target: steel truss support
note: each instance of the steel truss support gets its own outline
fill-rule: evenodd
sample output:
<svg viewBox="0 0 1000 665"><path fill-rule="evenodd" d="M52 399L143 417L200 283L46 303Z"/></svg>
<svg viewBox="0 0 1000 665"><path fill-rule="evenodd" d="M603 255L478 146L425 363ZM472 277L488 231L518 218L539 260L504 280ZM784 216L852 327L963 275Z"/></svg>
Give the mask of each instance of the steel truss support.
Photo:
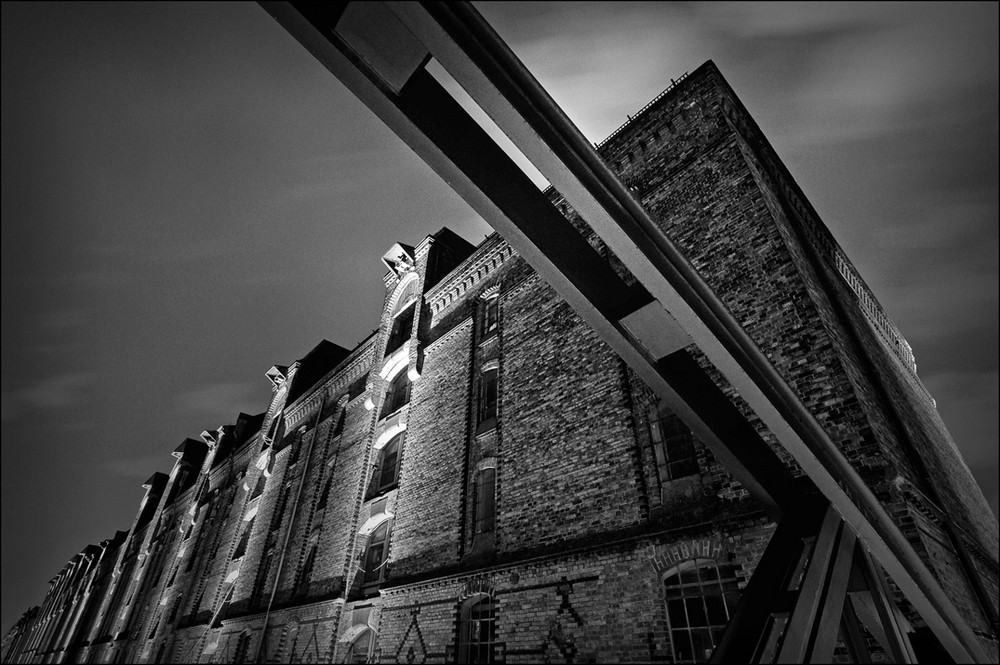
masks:
<svg viewBox="0 0 1000 665"><path fill-rule="evenodd" d="M847 556L833 550L856 538L887 572L957 661L986 661L975 636L881 505L805 406L712 291L560 109L477 12L465 2L261 3L263 7L393 130L496 230L713 451L720 460L784 526L783 511L822 496L821 505L841 516L817 587L824 596L795 609L788 617L818 630L788 653L825 649L842 616L834 605L846 603L838 589ZM489 115L637 279L627 285L525 175L424 67L433 56ZM803 481L793 481L784 465L716 386L713 380L686 349L693 344L740 395L807 474Z"/></svg>
<svg viewBox="0 0 1000 665"><path fill-rule="evenodd" d="M736 662L761 663L831 663L838 637L845 643L855 663L872 662L862 625L873 635L894 663L916 663L898 610L887 593L884 580L869 557L858 545L855 535L831 506L820 500L799 511L787 514L783 517L741 599L740 603L711 659L713 663ZM863 608L860 617L855 607Z"/></svg>

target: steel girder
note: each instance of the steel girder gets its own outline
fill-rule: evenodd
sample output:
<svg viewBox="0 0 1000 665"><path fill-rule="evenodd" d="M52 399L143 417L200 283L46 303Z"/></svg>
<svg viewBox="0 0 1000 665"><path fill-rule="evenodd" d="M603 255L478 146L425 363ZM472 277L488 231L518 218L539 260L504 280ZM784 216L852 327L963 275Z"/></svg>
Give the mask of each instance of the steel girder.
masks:
<svg viewBox="0 0 1000 665"><path fill-rule="evenodd" d="M713 451L720 460L778 520L786 507L796 505L819 491L860 544L891 577L956 661L986 661L986 656L968 625L869 489L805 406L712 291L509 48L469 4L443 2L259 3L377 115L517 250L528 262ZM627 286L499 147L424 68L433 56L510 138L638 280ZM804 470L809 481L798 483L685 349L693 344L706 356Z"/></svg>

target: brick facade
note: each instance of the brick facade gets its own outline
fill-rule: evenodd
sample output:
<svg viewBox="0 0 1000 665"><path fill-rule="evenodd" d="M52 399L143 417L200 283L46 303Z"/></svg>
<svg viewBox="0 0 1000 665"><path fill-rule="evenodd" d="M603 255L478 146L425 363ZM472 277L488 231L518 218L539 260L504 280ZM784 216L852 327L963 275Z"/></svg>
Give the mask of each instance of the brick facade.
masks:
<svg viewBox="0 0 1000 665"><path fill-rule="evenodd" d="M704 659L718 615L684 647L666 595L677 571L705 568L724 592L723 626L775 529L760 506L700 442L662 410L651 391L497 234L474 247L446 229L412 247L398 243L386 253L386 295L378 330L352 351L324 342L295 364L270 368L274 397L263 412L183 443L170 477L153 477L132 529L80 554L55 578L43 605L27 613L4 640L4 660L15 662L457 662L485 657L500 662L669 662ZM598 148L712 288L872 489L994 658L998 645L984 603L997 604L997 524L915 373L911 353L713 64L707 63L666 91ZM794 472L797 466L721 377L712 377ZM590 238L624 279L632 279L612 255ZM549 197L571 220L576 216L554 191ZM903 601L902 608L917 630L922 621Z"/></svg>

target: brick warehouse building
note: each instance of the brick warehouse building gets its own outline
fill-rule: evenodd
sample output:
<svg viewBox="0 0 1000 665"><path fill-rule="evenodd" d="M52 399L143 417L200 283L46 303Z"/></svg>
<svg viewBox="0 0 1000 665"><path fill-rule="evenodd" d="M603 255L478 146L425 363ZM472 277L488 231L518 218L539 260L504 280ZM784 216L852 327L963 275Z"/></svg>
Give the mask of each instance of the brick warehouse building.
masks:
<svg viewBox="0 0 1000 665"><path fill-rule="evenodd" d="M170 475L153 474L129 530L78 553L54 578L41 606L28 611L3 640L3 662L692 662L708 660L774 530L774 524L747 491L500 236L493 234L475 248L446 228L413 246L398 243L386 252L385 300L378 330L351 351L324 340L301 360L267 371L274 393L266 411L180 443ZM654 99L597 148L719 296L859 472L947 593L988 654L997 659L998 534L996 521L918 378L913 354L714 65L708 62ZM919 617L897 593L917 658L934 659L939 645ZM873 659L886 659L880 637L857 609ZM590 239L625 280L629 276L596 238ZM554 191L548 196L573 221L575 214ZM840 644L835 654L844 661L856 656ZM737 409L747 408L719 377ZM752 419L764 440L774 441L765 427ZM774 444L794 472L797 464Z"/></svg>

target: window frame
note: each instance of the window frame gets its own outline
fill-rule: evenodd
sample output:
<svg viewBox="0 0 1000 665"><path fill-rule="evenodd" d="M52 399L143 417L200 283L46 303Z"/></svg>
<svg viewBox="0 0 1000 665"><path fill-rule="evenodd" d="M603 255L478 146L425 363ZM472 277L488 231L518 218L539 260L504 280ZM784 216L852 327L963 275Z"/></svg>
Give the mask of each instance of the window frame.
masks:
<svg viewBox="0 0 1000 665"><path fill-rule="evenodd" d="M398 486L403 446L405 442L405 429L398 432L387 441L378 451L378 457L371 478L367 497L372 498L387 493ZM389 454L394 454L396 458L392 462L392 473L391 480L383 482L387 466L386 459Z"/></svg>
<svg viewBox="0 0 1000 665"><path fill-rule="evenodd" d="M375 641L375 631L369 627L355 637L351 642L341 662L348 663L367 663L371 661L373 656ZM363 638L367 638L367 646L363 654L356 651L356 649Z"/></svg>
<svg viewBox="0 0 1000 665"><path fill-rule="evenodd" d="M648 421L649 435L656 459L658 475L662 484L688 477L700 475L701 469L698 460L698 451L693 434L676 415L662 409L651 411Z"/></svg>
<svg viewBox="0 0 1000 665"><path fill-rule="evenodd" d="M384 357L388 357L401 348L411 337L415 320L415 315L416 301L414 300L409 305L393 315L386 346Z"/></svg>
<svg viewBox="0 0 1000 665"><path fill-rule="evenodd" d="M494 366L480 371L477 392L477 434L487 431L495 427L498 415L499 393L499 368ZM490 398L492 392L492 401Z"/></svg>
<svg viewBox="0 0 1000 665"><path fill-rule="evenodd" d="M458 662L471 665L482 663L493 663L497 661L496 650L499 643L497 637L497 607L495 599L491 595L482 593L471 596L462 602L459 611L457 630L457 643ZM485 617L474 617L474 613L485 604ZM488 638L482 641L484 622ZM476 640L472 639L475 632L479 632Z"/></svg>
<svg viewBox="0 0 1000 665"><path fill-rule="evenodd" d="M498 294L494 294L483 299L483 303L480 324L480 333L481 339L488 339L498 334L499 324L499 299Z"/></svg>
<svg viewBox="0 0 1000 665"><path fill-rule="evenodd" d="M475 483L475 490L473 508L473 537L494 532L496 528L496 467L487 467L478 472Z"/></svg>
<svg viewBox="0 0 1000 665"><path fill-rule="evenodd" d="M388 559L388 551L391 532L391 519L386 519L373 529L368 536L364 550L362 572L362 591L365 592L373 589L385 581L385 569ZM378 563L372 564L372 553L375 546L380 546L379 559Z"/></svg>
<svg viewBox="0 0 1000 665"><path fill-rule="evenodd" d="M675 663L695 663L708 662L712 653L717 646L739 601L740 593L736 571L738 566L708 558L695 558L684 561L666 571L661 577L661 588L666 616L671 652ZM710 649L699 657L696 653L695 639L696 631L703 640L707 638ZM679 652L679 638L686 635L688 650ZM712 574L703 574L702 570L712 569ZM717 602L708 603L710 598Z"/></svg>
<svg viewBox="0 0 1000 665"><path fill-rule="evenodd" d="M409 378L407 369L404 367L395 374L390 381L383 400L382 410L380 420L387 418L409 404L411 387L412 383Z"/></svg>

